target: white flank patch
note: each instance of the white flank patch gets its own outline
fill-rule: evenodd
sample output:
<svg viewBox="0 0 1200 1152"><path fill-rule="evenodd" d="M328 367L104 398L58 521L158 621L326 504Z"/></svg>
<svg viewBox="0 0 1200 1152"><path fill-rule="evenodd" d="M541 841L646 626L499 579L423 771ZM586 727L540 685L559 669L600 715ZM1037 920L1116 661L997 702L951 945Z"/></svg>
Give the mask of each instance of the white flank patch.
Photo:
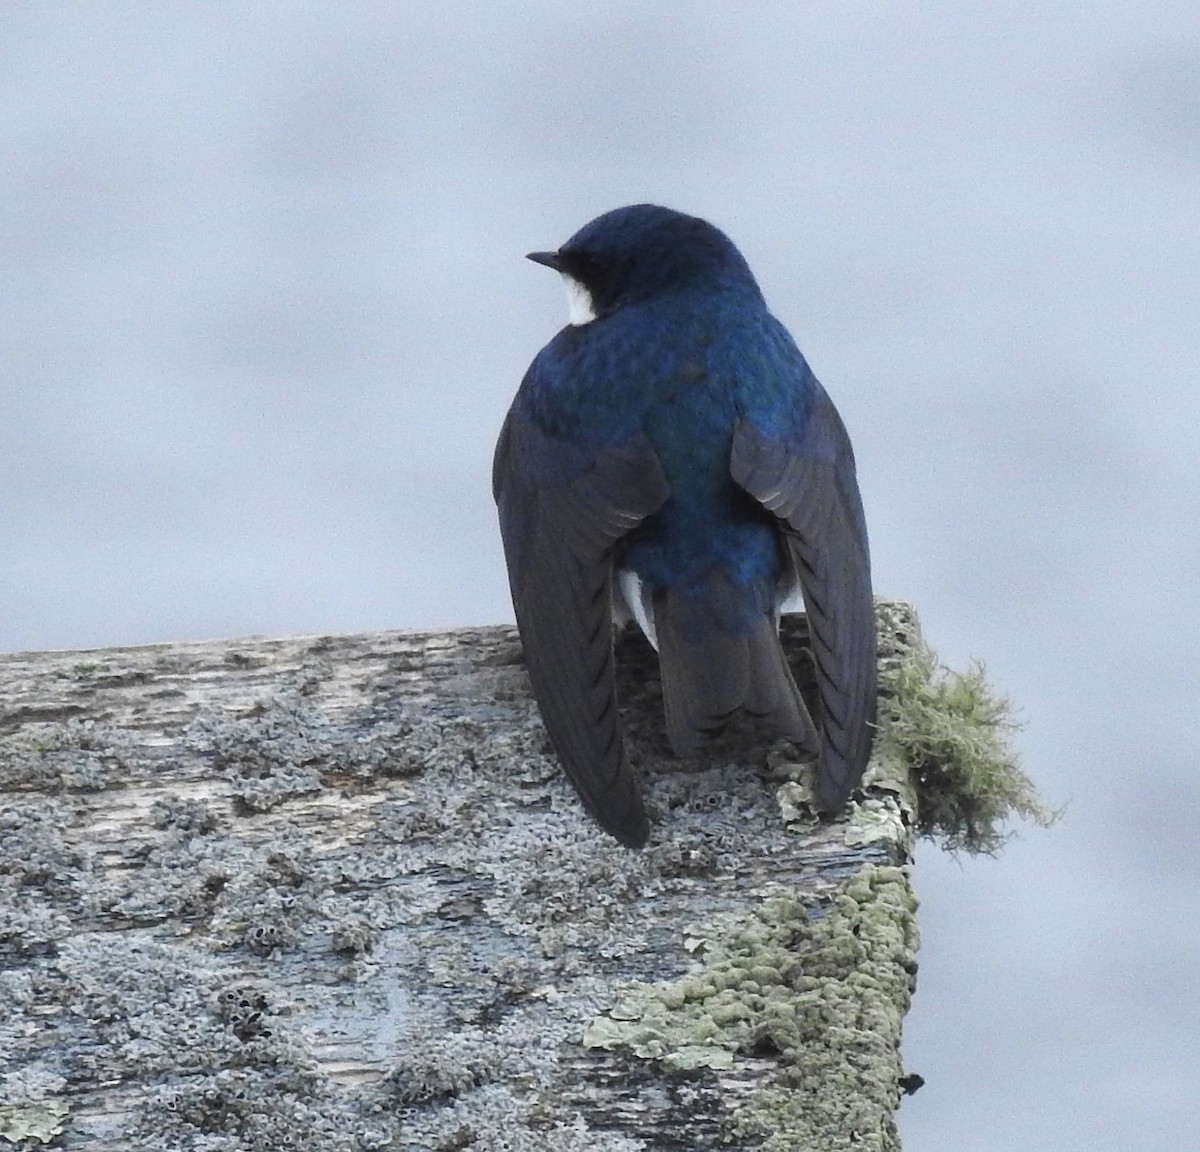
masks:
<svg viewBox="0 0 1200 1152"><path fill-rule="evenodd" d="M639 577L631 569L620 569L617 574L618 589L626 607L656 651L658 648L652 603L644 596L642 583Z"/></svg>
<svg viewBox="0 0 1200 1152"><path fill-rule="evenodd" d="M800 584L795 574L787 575L780 581L776 594L776 618L784 614L795 614L804 612L805 608Z"/></svg>
<svg viewBox="0 0 1200 1152"><path fill-rule="evenodd" d="M592 296L588 289L580 282L564 272L562 278L567 291L569 318L569 324L573 326L582 326L594 321L597 317L593 304Z"/></svg>
<svg viewBox="0 0 1200 1152"><path fill-rule="evenodd" d="M619 569L616 574L618 596L614 602L614 621L619 627L632 617L656 651L658 647L652 600L645 594L642 582L635 572L629 569ZM804 612L805 607L799 582L794 575L784 576L777 589L775 606L777 625L780 615Z"/></svg>

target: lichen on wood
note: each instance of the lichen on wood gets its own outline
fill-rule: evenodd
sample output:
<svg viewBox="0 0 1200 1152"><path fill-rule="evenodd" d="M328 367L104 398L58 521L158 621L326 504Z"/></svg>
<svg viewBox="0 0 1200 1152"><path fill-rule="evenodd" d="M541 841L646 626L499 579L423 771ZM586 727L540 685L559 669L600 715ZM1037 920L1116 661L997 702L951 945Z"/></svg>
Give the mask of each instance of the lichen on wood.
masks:
<svg viewBox="0 0 1200 1152"><path fill-rule="evenodd" d="M201 1150L521 1149L620 1152L663 1148L891 1149L901 1080L900 1027L914 981L915 921L907 868L917 816L905 762L883 749L843 820L818 822L808 803L810 770L787 745L761 746L736 733L683 762L667 755L654 657L636 636L619 641L619 684L631 755L643 776L655 830L646 851L627 852L589 823L555 763L530 696L513 628L256 640L0 656L0 1117L48 1125L73 1150ZM882 661L902 661L919 638L911 609L880 603ZM784 621L798 676L807 691L802 619Z"/></svg>

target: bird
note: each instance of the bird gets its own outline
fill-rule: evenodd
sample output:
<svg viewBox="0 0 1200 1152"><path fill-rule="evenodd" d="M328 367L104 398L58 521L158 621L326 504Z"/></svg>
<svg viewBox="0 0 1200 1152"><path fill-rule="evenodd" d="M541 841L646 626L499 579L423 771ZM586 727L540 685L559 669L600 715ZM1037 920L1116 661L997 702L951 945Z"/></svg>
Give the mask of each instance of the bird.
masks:
<svg viewBox="0 0 1200 1152"><path fill-rule="evenodd" d="M860 782L871 752L876 708L876 634L867 533L851 444L841 417L784 325L773 316L744 257L725 233L704 220L653 204L634 204L599 215L554 251L531 252L527 258L560 273L568 293L569 321L536 356L518 387L496 445L492 480L516 621L533 692L552 746L587 811L617 842L634 849L647 844L650 826L639 783L626 752L614 686L614 625L633 618L658 652L668 741L674 754L687 756L740 712L754 717L816 761L814 804L822 814L836 815ZM820 708L812 715L797 687L779 638L779 615L803 599Z"/></svg>

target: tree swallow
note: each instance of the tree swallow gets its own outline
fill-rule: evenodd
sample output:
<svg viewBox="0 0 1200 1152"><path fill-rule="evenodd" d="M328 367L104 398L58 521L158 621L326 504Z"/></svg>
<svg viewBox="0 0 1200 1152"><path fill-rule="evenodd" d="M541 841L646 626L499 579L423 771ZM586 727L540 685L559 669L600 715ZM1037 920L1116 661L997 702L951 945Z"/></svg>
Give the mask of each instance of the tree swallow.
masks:
<svg viewBox="0 0 1200 1152"><path fill-rule="evenodd" d="M624 748L615 697L612 623L632 615L659 653L668 738L676 755L688 753L742 710L816 757L816 800L822 812L836 812L861 780L871 750L876 692L876 640L867 537L851 445L840 417L784 326L771 315L745 258L720 230L700 219L644 203L611 211L595 219L554 252L532 252L528 258L560 272L568 290L570 321L537 356L521 383L496 446L493 482L517 622L535 695L552 744L589 813L623 845L641 847L650 833L641 793ZM815 722L795 684L777 634L780 612L798 590L807 612L820 708Z"/></svg>

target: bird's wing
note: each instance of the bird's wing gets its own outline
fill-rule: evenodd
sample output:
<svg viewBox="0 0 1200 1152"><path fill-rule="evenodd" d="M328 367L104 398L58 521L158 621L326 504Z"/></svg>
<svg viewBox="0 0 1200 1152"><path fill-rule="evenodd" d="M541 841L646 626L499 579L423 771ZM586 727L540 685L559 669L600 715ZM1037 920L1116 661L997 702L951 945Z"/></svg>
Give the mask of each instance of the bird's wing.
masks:
<svg viewBox="0 0 1200 1152"><path fill-rule="evenodd" d="M493 480L514 605L529 674L547 731L565 770L589 811L603 827L628 846L642 846L650 832L636 780L626 758L615 700L612 635L612 550L618 541L665 502L670 492L654 451L643 438L620 448L579 447L545 434L528 416L514 408L507 418L495 454Z"/></svg>
<svg viewBox="0 0 1200 1152"><path fill-rule="evenodd" d="M876 632L866 529L849 439L841 420L824 390L814 381L814 401L798 437L772 437L748 417L736 427L731 456L731 477L782 522L803 593L822 708L823 741L817 781L817 801L825 812L840 808L863 775L871 751L876 703Z"/></svg>

